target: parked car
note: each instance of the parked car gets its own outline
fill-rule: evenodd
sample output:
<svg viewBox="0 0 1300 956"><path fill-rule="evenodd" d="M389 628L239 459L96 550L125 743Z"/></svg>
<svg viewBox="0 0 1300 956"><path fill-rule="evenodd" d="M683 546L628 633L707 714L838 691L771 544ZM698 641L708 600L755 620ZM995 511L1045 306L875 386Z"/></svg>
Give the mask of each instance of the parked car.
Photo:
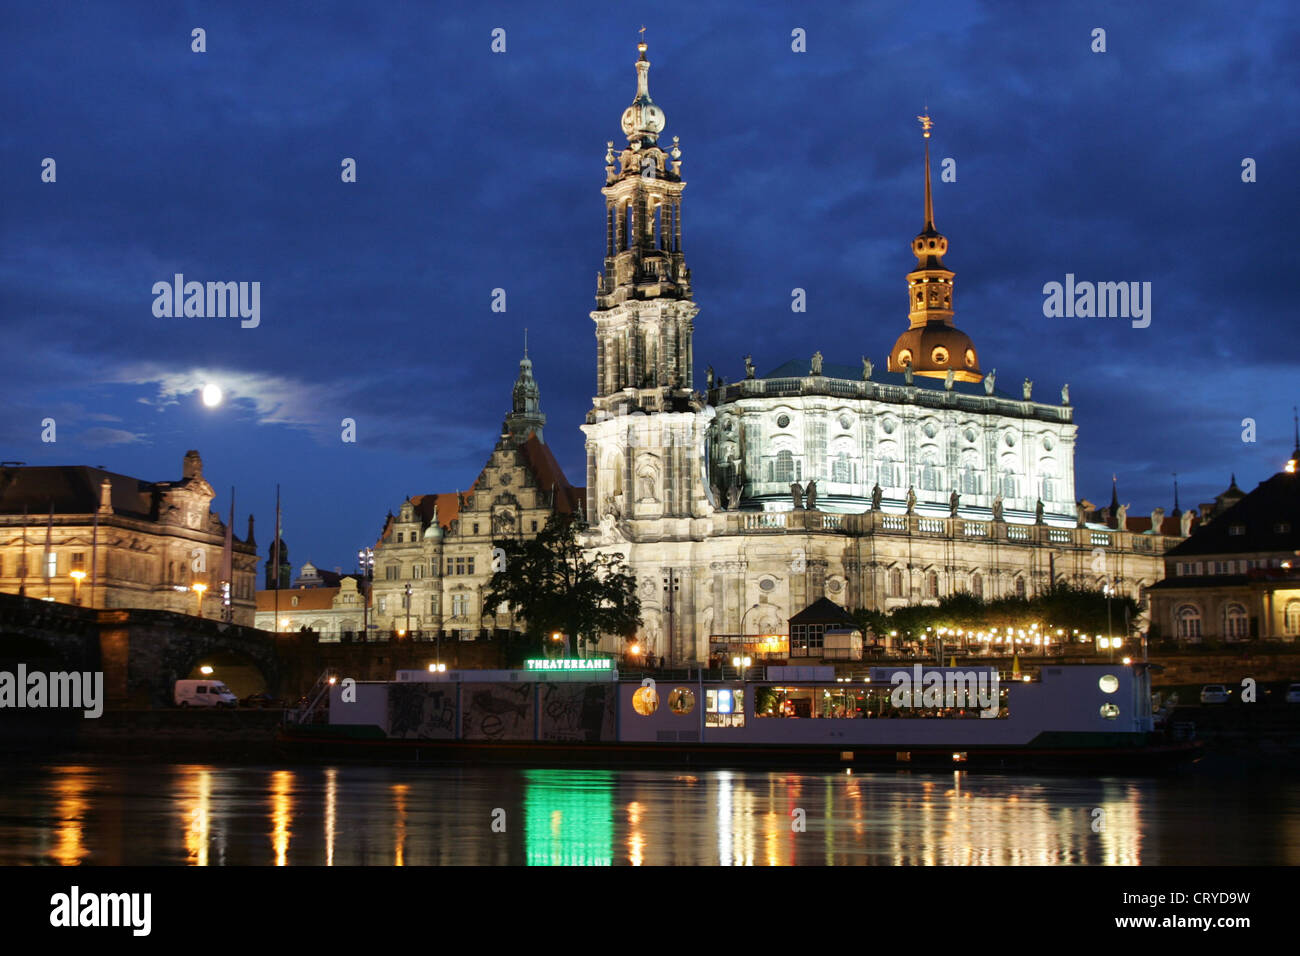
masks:
<svg viewBox="0 0 1300 956"><path fill-rule="evenodd" d="M1229 692L1223 684L1211 684L1202 686L1200 694L1200 700L1201 704L1220 704L1227 703L1229 699Z"/></svg>
<svg viewBox="0 0 1300 956"><path fill-rule="evenodd" d="M185 709L191 706L224 708L235 708L239 700L222 681L209 679L188 679L176 681L174 687L174 704Z"/></svg>
<svg viewBox="0 0 1300 956"><path fill-rule="evenodd" d="M1285 701L1288 704L1300 704L1300 683L1291 683L1286 690Z"/></svg>
<svg viewBox="0 0 1300 956"><path fill-rule="evenodd" d="M269 708L277 706L278 702L268 694L262 693L254 693L246 697L240 702L242 707L249 708Z"/></svg>

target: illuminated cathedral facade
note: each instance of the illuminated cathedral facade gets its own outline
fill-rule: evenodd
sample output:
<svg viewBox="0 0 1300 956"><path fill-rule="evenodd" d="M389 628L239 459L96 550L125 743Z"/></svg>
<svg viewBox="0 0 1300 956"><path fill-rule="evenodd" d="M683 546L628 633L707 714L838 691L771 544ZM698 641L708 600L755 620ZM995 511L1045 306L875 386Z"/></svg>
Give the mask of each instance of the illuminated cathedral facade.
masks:
<svg viewBox="0 0 1300 956"><path fill-rule="evenodd" d="M1076 498L1073 458L1077 431L1066 385L1055 402L1034 397L1032 381L1001 389L968 335L956 326L955 274L944 263L949 241L935 228L930 176L930 117L920 117L925 145L923 228L910 245L917 264L907 275L907 323L880 366L865 356L848 366L824 360L820 352L760 375L747 358L745 377L731 383L694 379L693 330L698 312L683 249L682 151L677 137L664 149L665 112L649 96L649 59L641 43L635 100L621 116L626 145L605 154L605 253L592 314L596 340L595 396L585 422L587 543L594 549L621 551L638 577L644 617L639 640L652 653L678 663L706 660L727 636L785 634L787 619L823 596L849 608L890 608L964 591L985 597L1041 592L1057 579L1096 587L1106 582L1133 596L1162 577L1162 554L1176 543L1161 512L1130 520L1122 509L1101 525Z"/></svg>

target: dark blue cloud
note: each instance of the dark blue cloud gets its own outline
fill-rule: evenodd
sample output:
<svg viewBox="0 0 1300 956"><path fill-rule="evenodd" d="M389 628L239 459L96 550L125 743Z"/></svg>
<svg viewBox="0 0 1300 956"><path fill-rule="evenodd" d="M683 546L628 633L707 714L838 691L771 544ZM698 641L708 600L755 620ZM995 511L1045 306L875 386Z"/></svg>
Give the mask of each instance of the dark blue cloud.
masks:
<svg viewBox="0 0 1300 956"><path fill-rule="evenodd" d="M1300 338L1289 307L1299 205L1294 185L1300 23L1286 2L1109 4L730 4L692 2L632 12L616 5L241 4L30 6L8 11L0 69L9 107L0 138L6 185L0 217L0 308L7 361L0 435L8 459L99 464L154 480L177 475L185 448L201 448L213 484L262 516L265 542L276 481L286 490L286 533L296 559L346 567L405 495L468 487L491 449L507 405L526 326L549 421L547 436L574 483L584 482L581 422L594 384L593 290L603 248L602 155L634 90L635 29L646 19L652 90L685 154L685 245L698 296L696 359L735 379L748 352L762 369L821 349L832 363L883 358L906 322L903 275L913 266L907 243L921 226L920 142L914 118L926 105L936 120L935 160L956 159L957 182L936 184L936 214L957 278L958 321L1005 383L1029 376L1049 398L1068 380L1079 426L1078 494L1105 501L1112 472L1136 510L1170 504L1170 472L1179 471L1186 505L1219 492L1233 470L1247 488L1275 470L1289 448ZM260 281L262 326L241 330L236 319L155 319L150 287L180 271L190 279ZM1041 286L1064 277L1154 284L1151 328L1112 319L1044 319ZM194 384L220 380L232 398L217 411L200 408ZM341 418L358 420L359 445L338 441ZM58 444L39 442L43 417L59 420ZM58 184L38 181L44 156L58 160ZM338 181L343 157L358 160L358 183ZM790 313L792 288L807 289L809 312ZM191 54L189 33L205 27L209 52ZM1241 442L1242 418L1258 420L1259 443ZM1107 53L1089 51L1092 28L1107 29ZM1258 161L1259 182L1241 183L1240 161ZM494 27L507 30L507 53L489 52ZM806 30L808 53L790 52L792 29ZM492 289L507 290L508 312L491 312Z"/></svg>

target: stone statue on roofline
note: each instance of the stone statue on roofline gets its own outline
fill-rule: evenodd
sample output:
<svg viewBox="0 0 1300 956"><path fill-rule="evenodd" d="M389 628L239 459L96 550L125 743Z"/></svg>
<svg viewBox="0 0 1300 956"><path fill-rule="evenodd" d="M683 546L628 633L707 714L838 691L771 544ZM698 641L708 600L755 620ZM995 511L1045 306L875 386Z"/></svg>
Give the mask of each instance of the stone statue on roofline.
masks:
<svg viewBox="0 0 1300 956"><path fill-rule="evenodd" d="M715 370L710 364L706 369L706 384L707 388L711 389L714 387L715 375Z"/></svg>
<svg viewBox="0 0 1300 956"><path fill-rule="evenodd" d="M950 517L957 517L960 500L960 496L954 488L950 495L949 502L950 512Z"/></svg>
<svg viewBox="0 0 1300 956"><path fill-rule="evenodd" d="M1042 499L1038 498L1036 503L1035 512L1035 524L1040 525L1044 524L1044 505Z"/></svg>
<svg viewBox="0 0 1300 956"><path fill-rule="evenodd" d="M740 484L733 483L727 493L727 505L729 510L736 510L740 503L742 491Z"/></svg>
<svg viewBox="0 0 1300 956"><path fill-rule="evenodd" d="M1196 514L1193 511L1189 510L1183 512L1180 518L1180 533L1182 537L1188 537L1191 532L1192 522Z"/></svg>
<svg viewBox="0 0 1300 956"><path fill-rule="evenodd" d="M799 482L795 482L790 484L790 490L794 510L803 510L803 489Z"/></svg>
<svg viewBox="0 0 1300 956"><path fill-rule="evenodd" d="M806 498L806 510L816 510L817 485L815 480L810 480L805 490Z"/></svg>
<svg viewBox="0 0 1300 956"><path fill-rule="evenodd" d="M880 511L883 495L882 489L877 482L873 487L871 494L871 507L873 511Z"/></svg>
<svg viewBox="0 0 1300 956"><path fill-rule="evenodd" d="M862 356L862 377L863 381L870 381L873 371L873 364L868 357Z"/></svg>
<svg viewBox="0 0 1300 956"><path fill-rule="evenodd" d="M1126 504L1118 507L1116 514L1117 530L1122 531L1127 531L1127 515L1129 506Z"/></svg>
<svg viewBox="0 0 1300 956"><path fill-rule="evenodd" d="M1151 532L1154 534L1162 534L1162 528L1165 515L1165 509L1158 507L1151 512Z"/></svg>
<svg viewBox="0 0 1300 956"><path fill-rule="evenodd" d="M1085 527L1087 520L1087 509L1082 501L1076 504L1076 527L1082 528Z"/></svg>
<svg viewBox="0 0 1300 956"><path fill-rule="evenodd" d="M944 381L944 386L945 390L951 391L953 388L955 380L955 374L954 370L950 368L947 372Z"/></svg>
<svg viewBox="0 0 1300 956"><path fill-rule="evenodd" d="M986 375L984 379L984 388L986 395L992 395L995 387L996 367Z"/></svg>
<svg viewBox="0 0 1300 956"><path fill-rule="evenodd" d="M751 380L755 378L755 367L752 359L752 355L746 355L744 362L746 373L746 379Z"/></svg>
<svg viewBox="0 0 1300 956"><path fill-rule="evenodd" d="M995 498L992 504L992 517L995 522L999 522L1003 521L1003 497L999 493Z"/></svg>
<svg viewBox="0 0 1300 956"><path fill-rule="evenodd" d="M816 351L813 355L811 360L810 373L813 376L822 376L822 371L823 357L821 351Z"/></svg>
<svg viewBox="0 0 1300 956"><path fill-rule="evenodd" d="M1033 384L1032 380L1025 378L1023 385L1023 399L1030 402L1032 394Z"/></svg>
<svg viewBox="0 0 1300 956"><path fill-rule="evenodd" d="M909 486L906 499L906 513L913 515L917 499L913 486Z"/></svg>
<svg viewBox="0 0 1300 956"><path fill-rule="evenodd" d="M1062 405L1070 405L1069 384L1067 383L1062 386L1061 393L1061 399Z"/></svg>

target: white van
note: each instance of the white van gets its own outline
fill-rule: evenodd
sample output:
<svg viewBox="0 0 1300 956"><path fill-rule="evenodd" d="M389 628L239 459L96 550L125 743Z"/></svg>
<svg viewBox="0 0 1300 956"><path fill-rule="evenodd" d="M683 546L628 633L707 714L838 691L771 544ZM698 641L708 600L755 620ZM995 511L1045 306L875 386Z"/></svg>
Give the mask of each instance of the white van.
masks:
<svg viewBox="0 0 1300 956"><path fill-rule="evenodd" d="M175 681L174 690L174 704L183 708L192 706L201 707L223 707L236 708L238 699L222 681L210 679L187 679Z"/></svg>

